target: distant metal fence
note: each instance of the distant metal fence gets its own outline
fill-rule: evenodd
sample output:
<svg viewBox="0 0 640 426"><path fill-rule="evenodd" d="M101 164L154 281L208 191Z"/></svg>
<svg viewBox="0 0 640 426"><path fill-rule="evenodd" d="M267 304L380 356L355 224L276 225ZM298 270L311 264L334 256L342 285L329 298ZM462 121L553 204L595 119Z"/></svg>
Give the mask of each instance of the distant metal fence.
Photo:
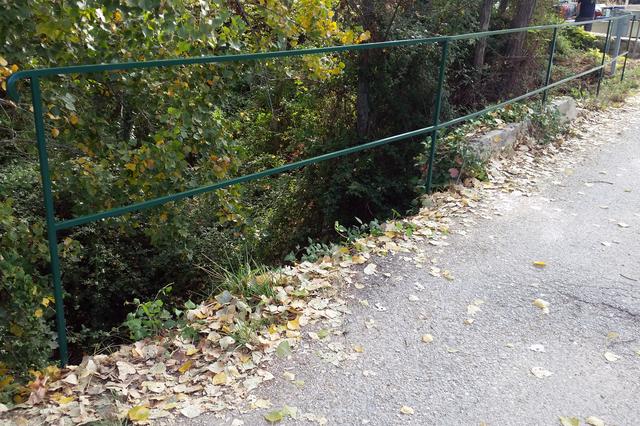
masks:
<svg viewBox="0 0 640 426"><path fill-rule="evenodd" d="M19 100L17 85L19 80L29 79L30 85L46 217L51 274L55 299L56 323L61 365L67 365L68 354L61 273L58 249L58 233L65 229L162 205L168 203L285 172L422 135L431 135L431 141L426 186L427 192L432 191L433 167L439 131L461 123L539 94L543 95L543 106L546 102L549 90L581 77L598 72L597 94L599 94L614 21L631 23L630 35L636 22L635 16L625 15L590 21L546 25L436 37L317 48L219 56L207 56L164 60L72 66L20 71L10 76L7 86L8 95L15 101ZM56 221L47 147L40 80L45 77L61 75L122 71L152 68L248 61L259 61L267 59L377 49L406 46L431 45L441 45L437 90L432 124L426 127L295 162L278 167L214 183L180 192L63 221ZM444 122L440 122L442 101L448 55L451 44L460 40L480 39L500 35L542 30L552 30L553 34L550 46L544 86L519 96L470 114ZM608 22L608 29L600 65L570 77L551 83L552 72L559 30L572 26L579 26L596 22ZM627 49L610 61L625 57L621 79L625 72L631 37L629 37Z"/></svg>

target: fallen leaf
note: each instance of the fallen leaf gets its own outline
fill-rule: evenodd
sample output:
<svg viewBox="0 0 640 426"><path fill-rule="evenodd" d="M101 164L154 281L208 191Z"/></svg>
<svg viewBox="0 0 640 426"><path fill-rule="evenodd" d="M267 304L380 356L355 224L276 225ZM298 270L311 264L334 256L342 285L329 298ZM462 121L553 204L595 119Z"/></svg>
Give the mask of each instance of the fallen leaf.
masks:
<svg viewBox="0 0 640 426"><path fill-rule="evenodd" d="M157 393L161 393L165 391L166 387L165 383L161 382L157 382L145 381L147 382L142 382L142 385L152 392Z"/></svg>
<svg viewBox="0 0 640 426"><path fill-rule="evenodd" d="M235 339L233 337L229 336L226 336L221 339L220 338L219 344L222 349L227 349L227 348L235 343Z"/></svg>
<svg viewBox="0 0 640 426"><path fill-rule="evenodd" d="M354 255L351 260L353 264L364 264L366 261L365 257L361 255Z"/></svg>
<svg viewBox="0 0 640 426"><path fill-rule="evenodd" d="M182 374L183 374L190 369L193 363L192 359L187 361L177 370Z"/></svg>
<svg viewBox="0 0 640 426"><path fill-rule="evenodd" d="M258 399L252 403L251 407L255 409L265 409L271 407L272 405L271 401L263 399Z"/></svg>
<svg viewBox="0 0 640 426"><path fill-rule="evenodd" d="M403 414L408 415L412 415L415 413L414 409L408 406L404 405L400 408L400 412Z"/></svg>
<svg viewBox="0 0 640 426"><path fill-rule="evenodd" d="M287 328L290 330L299 330L300 328L300 323L299 318L301 317L297 317L293 320L291 320L287 322Z"/></svg>
<svg viewBox="0 0 640 426"><path fill-rule="evenodd" d="M535 306L542 310L545 314L549 314L549 306L550 306L549 302L539 298L537 298L531 303Z"/></svg>
<svg viewBox="0 0 640 426"><path fill-rule="evenodd" d="M365 267L364 272L367 275L375 275L376 273L377 265L372 263L371 263Z"/></svg>
<svg viewBox="0 0 640 426"><path fill-rule="evenodd" d="M133 421L144 421L148 419L150 414L150 412L149 408L142 406L135 406L130 409L129 410L127 414L129 419Z"/></svg>
<svg viewBox="0 0 640 426"><path fill-rule="evenodd" d="M288 340L283 340L278 346L276 350L276 355L280 358L284 358L290 356L292 352L291 347Z"/></svg>
<svg viewBox="0 0 640 426"><path fill-rule="evenodd" d="M546 263L543 261L535 261L534 260L533 265L539 268L543 268L546 267Z"/></svg>
<svg viewBox="0 0 640 426"><path fill-rule="evenodd" d="M201 415L202 414L202 410L200 406L196 405L188 405L183 408L180 411L181 414L188 418L195 418Z"/></svg>
<svg viewBox="0 0 640 426"><path fill-rule="evenodd" d="M283 375L284 378L289 381L294 381L295 379L295 374L294 374L290 372L284 372Z"/></svg>
<svg viewBox="0 0 640 426"><path fill-rule="evenodd" d="M281 410L275 410L273 411L265 414L264 417L268 422L273 423L279 422L283 420L284 416Z"/></svg>
<svg viewBox="0 0 640 426"><path fill-rule="evenodd" d="M118 370L118 375L120 380L122 381L126 380L127 376L130 375L135 374L136 371L133 365L123 361L119 361L116 363Z"/></svg>
<svg viewBox="0 0 640 426"><path fill-rule="evenodd" d="M601 419L597 417L593 416L590 416L586 418L585 421L588 425L595 426L605 426L605 422Z"/></svg>
<svg viewBox="0 0 640 426"><path fill-rule="evenodd" d="M430 343L433 342L434 338L431 334L426 334L422 335L422 342L426 343Z"/></svg>
<svg viewBox="0 0 640 426"><path fill-rule="evenodd" d="M529 348L531 351L543 353L546 352L545 349L544 345L540 344L534 344L529 347Z"/></svg>
<svg viewBox="0 0 640 426"><path fill-rule="evenodd" d="M560 416L559 418L561 426L580 426L580 422L578 418L574 417L570 417Z"/></svg>
<svg viewBox="0 0 640 426"><path fill-rule="evenodd" d="M454 276L453 275L450 271L446 270L445 269L442 273L442 276L446 279L450 281L452 281L454 280Z"/></svg>
<svg viewBox="0 0 640 426"><path fill-rule="evenodd" d="M72 374L67 375L63 380L65 382L72 385L77 385L78 383L78 379L76 375L72 373Z"/></svg>
<svg viewBox="0 0 640 426"><path fill-rule="evenodd" d="M481 309L479 306L473 305L468 305L467 308L467 314L471 316L473 316L477 313L481 311Z"/></svg>
<svg viewBox="0 0 640 426"><path fill-rule="evenodd" d="M364 351L364 347L361 345L354 345L353 350L358 353L363 353Z"/></svg>
<svg viewBox="0 0 640 426"><path fill-rule="evenodd" d="M618 223L618 226L622 228L629 228L630 226L630 225L623 222L619 222L621 223Z"/></svg>
<svg viewBox="0 0 640 426"><path fill-rule="evenodd" d="M611 362L615 362L619 360L620 358L621 357L612 352L608 351L604 353L604 357L607 361Z"/></svg>
<svg viewBox="0 0 640 426"><path fill-rule="evenodd" d="M215 374L213 378L212 379L212 383L215 385L221 385L226 384L227 380L227 376L225 372L220 372L216 374Z"/></svg>
<svg viewBox="0 0 640 426"><path fill-rule="evenodd" d="M530 371L535 377L540 378L545 378L550 376L554 374L553 373L541 367L531 367Z"/></svg>

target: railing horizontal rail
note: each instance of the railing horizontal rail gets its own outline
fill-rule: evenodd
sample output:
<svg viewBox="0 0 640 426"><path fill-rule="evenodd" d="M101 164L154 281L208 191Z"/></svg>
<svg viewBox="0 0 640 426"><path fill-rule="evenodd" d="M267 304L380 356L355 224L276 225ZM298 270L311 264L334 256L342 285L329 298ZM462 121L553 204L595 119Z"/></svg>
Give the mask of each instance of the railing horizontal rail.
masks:
<svg viewBox="0 0 640 426"><path fill-rule="evenodd" d="M252 181L333 159L418 136L429 134L434 131L447 128L464 122L502 108L506 106L529 98L548 90L600 70L607 65L602 65L553 83L504 102L496 104L479 111L436 125L373 141L367 143L321 155L270 169L226 180L216 183L149 200L111 209L103 212L84 216L59 222L56 223L56 230L62 230L88 223L137 211L144 210L172 202L221 189L238 184ZM613 58L609 62L625 55L626 52Z"/></svg>
<svg viewBox="0 0 640 426"><path fill-rule="evenodd" d="M453 126L542 93L544 105L549 90L574 80L599 71L598 94L603 76L613 22L624 19L631 21L631 35L636 19L627 15L621 15L592 21L572 22L455 35L316 48L286 50L244 54L167 59L135 62L92 64L20 71L10 76L7 82L7 94L18 102L17 82L22 79L30 79L31 93L46 217L49 250L51 257L51 273L54 290L57 328L61 362L65 365L68 359L62 285L57 238L60 231L84 224L143 210L243 183L282 173L318 163L419 136L431 134L429 169L426 186L428 192L431 187L431 174L433 167L438 131ZM423 128L290 163L274 168L135 203L63 221L57 221L55 215L51 178L49 170L40 79L47 76L124 71L142 69L261 60L321 54L435 44L441 45L442 50L440 58L438 85L433 124ZM451 42L533 31L541 31L554 29L550 50L545 85L527 93L467 115L440 123L440 114L448 51ZM608 30L600 65L561 80L551 83L551 73L559 28L583 25L596 22L608 22ZM626 64L630 43L630 37L627 50L611 58L610 63L623 56Z"/></svg>

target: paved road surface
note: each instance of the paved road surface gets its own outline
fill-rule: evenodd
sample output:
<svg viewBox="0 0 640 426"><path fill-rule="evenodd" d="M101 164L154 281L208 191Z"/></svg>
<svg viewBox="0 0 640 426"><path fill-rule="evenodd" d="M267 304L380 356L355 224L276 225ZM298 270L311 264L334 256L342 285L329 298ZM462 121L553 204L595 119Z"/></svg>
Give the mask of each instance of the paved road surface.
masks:
<svg viewBox="0 0 640 426"><path fill-rule="evenodd" d="M254 391L280 408L284 404L297 407L300 412L324 416L331 425L559 425L559 416L576 416L584 424L585 417L596 416L609 425L640 425L640 311L640 116L636 110L619 113L619 125L602 125L602 138L613 142L591 148L572 174L558 170L558 176L541 184L538 192L528 197L517 193L503 196L493 205L502 215L478 220L464 235L452 235L441 265L452 271L456 280L449 282L394 257L377 260L379 271L392 276L367 277L365 289L356 291L342 337L333 339L349 346L360 345L365 349L358 359L335 367L319 359L313 341L294 353L294 357L273 367L276 380ZM264 424L263 414L269 410L257 410L235 416L247 425ZM531 304L537 297L550 302L548 315ZM286 370L305 382L302 388L281 377ZM202 416L188 424L218 424L222 420ZM530 371L535 366L554 374L537 379ZM476 300L481 310L470 316L466 309ZM433 335L434 341L427 345L419 339L425 332ZM605 351L620 357L614 363L604 358ZM308 420L287 420L283 424L312 424ZM412 407L414 415L400 414L401 406ZM546 261L546 268L534 268L532 261ZM531 345L543 345L544 353L531 350ZM372 308L376 303L388 309L382 312ZM416 295L421 302L409 302L409 295ZM463 323L468 317L475 320L471 326ZM376 322L372 328L365 325L371 318ZM357 302L366 298L369 308Z"/></svg>

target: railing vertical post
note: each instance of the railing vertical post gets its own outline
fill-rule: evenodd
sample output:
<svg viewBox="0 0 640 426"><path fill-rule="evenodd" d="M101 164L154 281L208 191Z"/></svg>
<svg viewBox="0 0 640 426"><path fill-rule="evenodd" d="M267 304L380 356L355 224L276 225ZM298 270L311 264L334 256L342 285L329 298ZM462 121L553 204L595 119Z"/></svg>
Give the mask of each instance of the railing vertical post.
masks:
<svg viewBox="0 0 640 426"><path fill-rule="evenodd" d="M631 21L630 31L629 31L627 48L623 65L623 67L621 75L621 82L624 80L627 62L628 58L631 48L631 40L636 19L635 15L633 15L633 17Z"/></svg>
<svg viewBox="0 0 640 426"><path fill-rule="evenodd" d="M607 53L609 48L609 41L611 33L612 25L613 20L609 20L608 25L604 48L603 49L603 54L601 62L601 67L600 71L597 85L596 96L599 96L603 77L604 77L604 66L606 58Z"/></svg>
<svg viewBox="0 0 640 426"><path fill-rule="evenodd" d="M431 138L430 154L427 175L426 190L427 194L431 192L433 173L433 166L435 157L438 133L440 121L441 110L444 85L449 48L449 39L445 39L442 44L441 60L440 62L437 92L435 102L435 106L433 122L434 130L432 131Z"/></svg>
<svg viewBox="0 0 640 426"><path fill-rule="evenodd" d="M640 38L640 25L639 25L637 30L636 31L636 37L634 46L633 51L635 53L637 49L639 40ZM635 13L634 15L634 20L636 20ZM632 34L630 34L630 39L632 36Z"/></svg>
<svg viewBox="0 0 640 426"><path fill-rule="evenodd" d="M33 107L38 153L46 215L46 220L48 240L48 246L50 254L50 270L52 278L55 303L57 331L61 366L65 366L68 362L68 353L64 307L59 255L58 251L53 198L44 124L42 105L40 81L37 77L31 77L31 87Z"/></svg>
<svg viewBox="0 0 640 426"><path fill-rule="evenodd" d="M546 73L545 82L545 87L550 84L553 66L555 52L557 43L558 31L558 27L554 27L552 40L550 44L550 48L549 59ZM548 95L548 90L543 91L542 107L544 107L547 101Z"/></svg>

